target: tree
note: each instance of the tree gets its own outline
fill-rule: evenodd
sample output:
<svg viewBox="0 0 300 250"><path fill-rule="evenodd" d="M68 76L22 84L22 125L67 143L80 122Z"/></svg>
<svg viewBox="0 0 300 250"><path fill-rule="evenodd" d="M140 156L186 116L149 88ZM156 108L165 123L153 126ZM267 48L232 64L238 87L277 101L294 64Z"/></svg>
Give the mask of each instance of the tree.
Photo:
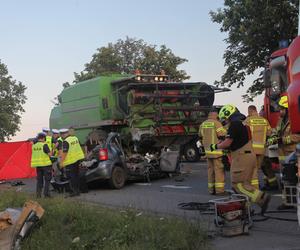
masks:
<svg viewBox="0 0 300 250"><path fill-rule="evenodd" d="M224 8L218 10L210 13L212 21L222 25L219 31L228 33L228 37L224 40L228 45L224 53L225 64L226 70L220 81L216 81L216 85L223 85L231 86L237 83L237 87L243 86L247 76L253 74L256 70L265 66L266 60L272 52L278 49L279 40L286 40L291 41L297 34L298 10L298 5L299 1L294 0L224 0ZM262 73L257 77L247 91L247 95L243 96L246 101L252 101L254 97L262 93L264 89Z"/></svg>
<svg viewBox="0 0 300 250"><path fill-rule="evenodd" d="M24 93L26 88L22 83L15 80L8 73L7 66L0 61L0 141L8 140L12 135L13 137L18 130L19 132L19 127L21 120L20 114L24 112L23 105L26 101L26 97Z"/></svg>
<svg viewBox="0 0 300 250"><path fill-rule="evenodd" d="M75 78L74 82L78 82L96 77L100 75L105 75L113 73L132 74L137 69L146 74L158 74L162 69L174 80L184 80L189 78L189 77L184 70L178 70L177 67L188 60L174 55L172 50L163 45L159 47L147 44L144 40L140 39L139 40L132 38L126 37L125 41L120 39L115 43L110 43L105 47L98 48L96 53L92 57L91 62L85 64L85 70L79 73L74 73Z"/></svg>

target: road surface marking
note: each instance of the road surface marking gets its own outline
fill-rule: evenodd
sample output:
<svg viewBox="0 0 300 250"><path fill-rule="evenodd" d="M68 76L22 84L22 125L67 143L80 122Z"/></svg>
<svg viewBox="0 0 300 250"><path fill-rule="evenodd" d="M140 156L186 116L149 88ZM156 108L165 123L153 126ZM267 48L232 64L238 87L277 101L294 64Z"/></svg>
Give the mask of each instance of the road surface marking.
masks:
<svg viewBox="0 0 300 250"><path fill-rule="evenodd" d="M193 187L187 186L183 186L169 185L164 185L160 187L164 188L168 188L181 189L188 189Z"/></svg>
<svg viewBox="0 0 300 250"><path fill-rule="evenodd" d="M149 183L135 183L135 185L145 186L149 186L153 184Z"/></svg>

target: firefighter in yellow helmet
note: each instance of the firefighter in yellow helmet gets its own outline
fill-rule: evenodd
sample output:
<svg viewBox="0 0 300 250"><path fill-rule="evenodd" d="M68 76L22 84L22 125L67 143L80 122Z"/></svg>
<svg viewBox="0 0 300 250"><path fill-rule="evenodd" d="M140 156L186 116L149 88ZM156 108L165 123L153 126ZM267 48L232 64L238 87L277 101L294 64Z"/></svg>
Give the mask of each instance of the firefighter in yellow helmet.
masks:
<svg viewBox="0 0 300 250"><path fill-rule="evenodd" d="M77 137L69 134L69 130L67 129L61 129L60 132L63 139L62 146L62 153L60 165L64 169L68 179L70 180L70 184L71 192L69 196L71 197L80 195L79 184L79 164L82 159L84 159L84 154L80 145L80 143Z"/></svg>
<svg viewBox="0 0 300 250"><path fill-rule="evenodd" d="M271 196L261 191L251 184L251 180L256 166L256 157L252 147L251 138L251 133L250 128L242 123L242 114L237 110L235 106L230 104L222 107L219 113L219 118L222 120L227 120L229 126L225 140L217 144L211 144L211 150L222 149L230 149L231 156L232 160L230 172L231 174L231 180L232 188L238 193L244 194L249 197L251 201L257 204L261 207L261 213L263 214L266 210L268 206Z"/></svg>
<svg viewBox="0 0 300 250"><path fill-rule="evenodd" d="M211 151L210 149L210 145L216 143L221 139L225 139L226 131L222 125L218 120L218 114L217 110L212 110L209 114L208 119L201 124L199 130L199 137L205 149L205 153L207 158L208 170L208 190L210 194L223 195L224 193L225 180L224 171L224 167L222 161L222 157L223 153L222 150L218 149Z"/></svg>
<svg viewBox="0 0 300 250"><path fill-rule="evenodd" d="M254 172L252 177L251 184L257 188L258 190L259 186L258 172L261 167L261 165L263 161L265 153L265 148L267 136L270 136L272 131L269 122L264 118L259 115L255 106L251 104L248 108L248 116L244 122L245 125L249 126L251 131L252 137L252 144L253 150L256 155L256 168ZM269 179L272 181L274 180L277 184L277 180L276 177L273 179Z"/></svg>
<svg viewBox="0 0 300 250"><path fill-rule="evenodd" d="M37 175L37 179L36 194L37 198L41 198L42 191L44 188L44 196L46 197L50 197L50 193L49 189L50 183L52 176L52 163L50 159L51 153L50 149L45 141L46 137L46 133L39 133L37 137L37 142L32 145L31 167L36 168Z"/></svg>
<svg viewBox="0 0 300 250"><path fill-rule="evenodd" d="M282 163L283 162L287 156L296 150L296 144L300 142L300 135L291 133L290 125L288 117L288 99L287 95L283 95L280 99L278 105L279 103L280 111L280 118L278 122L275 130L272 137L268 140L269 144L271 144L278 143L279 151L278 150L279 155L279 159Z"/></svg>

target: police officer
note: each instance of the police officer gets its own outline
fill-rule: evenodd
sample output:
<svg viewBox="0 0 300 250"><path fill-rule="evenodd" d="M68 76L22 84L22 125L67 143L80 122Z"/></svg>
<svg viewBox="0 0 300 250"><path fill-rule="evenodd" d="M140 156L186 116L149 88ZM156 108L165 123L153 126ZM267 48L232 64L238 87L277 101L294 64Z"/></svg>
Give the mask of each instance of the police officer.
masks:
<svg viewBox="0 0 300 250"><path fill-rule="evenodd" d="M222 162L222 158L223 154L222 150L218 149L211 151L209 145L217 143L221 139L225 139L226 131L222 125L218 120L218 115L217 110L212 110L209 114L208 119L201 124L199 130L199 136L203 146L204 146L207 159L208 169L208 191L210 194L223 195L224 193L225 182L224 169Z"/></svg>
<svg viewBox="0 0 300 250"><path fill-rule="evenodd" d="M37 137L37 142L32 145L32 149L31 166L36 169L37 175L37 179L36 194L37 198L40 198L42 193L43 187L44 189L44 196L46 197L50 197L50 194L49 187L52 175L52 163L50 159L51 153L51 152L46 142L45 143L46 135L43 133L39 133Z"/></svg>
<svg viewBox="0 0 300 250"><path fill-rule="evenodd" d="M45 126L42 130L44 134L45 132L46 136L46 142L51 152L52 150L52 137L50 129L46 127Z"/></svg>
<svg viewBox="0 0 300 250"><path fill-rule="evenodd" d="M256 169L255 169L252 177L251 184L257 188L258 190L259 186L258 172L260 168L265 154L265 150L266 138L271 135L271 127L268 121L264 118L258 115L257 109L254 105L250 105L248 108L248 116L244 122L245 125L249 126L251 131L252 137L252 144L253 150L256 155ZM276 176L275 179L270 179L269 177L270 181L276 180L275 181L277 184Z"/></svg>
<svg viewBox="0 0 300 250"><path fill-rule="evenodd" d="M251 185L251 181L253 174L253 172L256 167L256 157L252 147L251 138L251 133L250 128L242 123L241 118L241 114L237 110L235 106L230 104L222 107L219 113L219 118L229 121L229 126L225 140L217 144L211 144L210 148L212 151L218 149L230 149L231 153L232 162L230 171L231 173L231 178L232 188L238 193L244 194L249 197L251 201L258 204L261 208L262 215L266 210L271 197L267 194L263 192Z"/></svg>
<svg viewBox="0 0 300 250"><path fill-rule="evenodd" d="M55 180L57 177L61 177L63 176L63 172L59 167L59 163L61 155L62 144L62 140L58 129L52 129L52 156L53 162L52 166L53 170L53 176Z"/></svg>
<svg viewBox="0 0 300 250"><path fill-rule="evenodd" d="M77 137L69 134L69 130L67 129L61 129L60 131L62 138L63 136L62 151L62 158L60 164L60 166L64 168L66 172L67 178L70 179L70 186L71 190L70 197L80 195L79 184L79 164L80 160L84 159L84 155Z"/></svg>
<svg viewBox="0 0 300 250"><path fill-rule="evenodd" d="M57 129L52 129L52 138L51 143L52 141L52 147L53 155L54 157L58 157L59 143L59 142L63 140L61 139L60 138L59 130Z"/></svg>

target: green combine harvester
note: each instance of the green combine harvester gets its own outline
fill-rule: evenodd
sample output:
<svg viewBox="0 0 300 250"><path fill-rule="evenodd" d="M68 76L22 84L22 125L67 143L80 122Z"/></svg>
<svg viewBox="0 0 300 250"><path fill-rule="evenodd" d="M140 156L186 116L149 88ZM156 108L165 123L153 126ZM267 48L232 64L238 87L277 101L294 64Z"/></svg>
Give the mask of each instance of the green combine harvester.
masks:
<svg viewBox="0 0 300 250"><path fill-rule="evenodd" d="M84 144L91 132L96 133L105 138L109 132L117 132L121 134L122 141L127 154L133 154L138 153L142 154L160 152L162 148L177 148L187 161L198 161L202 151L195 145L198 140L198 128L202 121L206 119L209 111L213 107L215 93L229 90L214 87L202 82L172 82L167 75L120 75L102 76L72 85L64 89L58 97L58 104L51 110L50 123L51 128L73 127L81 143Z"/></svg>

